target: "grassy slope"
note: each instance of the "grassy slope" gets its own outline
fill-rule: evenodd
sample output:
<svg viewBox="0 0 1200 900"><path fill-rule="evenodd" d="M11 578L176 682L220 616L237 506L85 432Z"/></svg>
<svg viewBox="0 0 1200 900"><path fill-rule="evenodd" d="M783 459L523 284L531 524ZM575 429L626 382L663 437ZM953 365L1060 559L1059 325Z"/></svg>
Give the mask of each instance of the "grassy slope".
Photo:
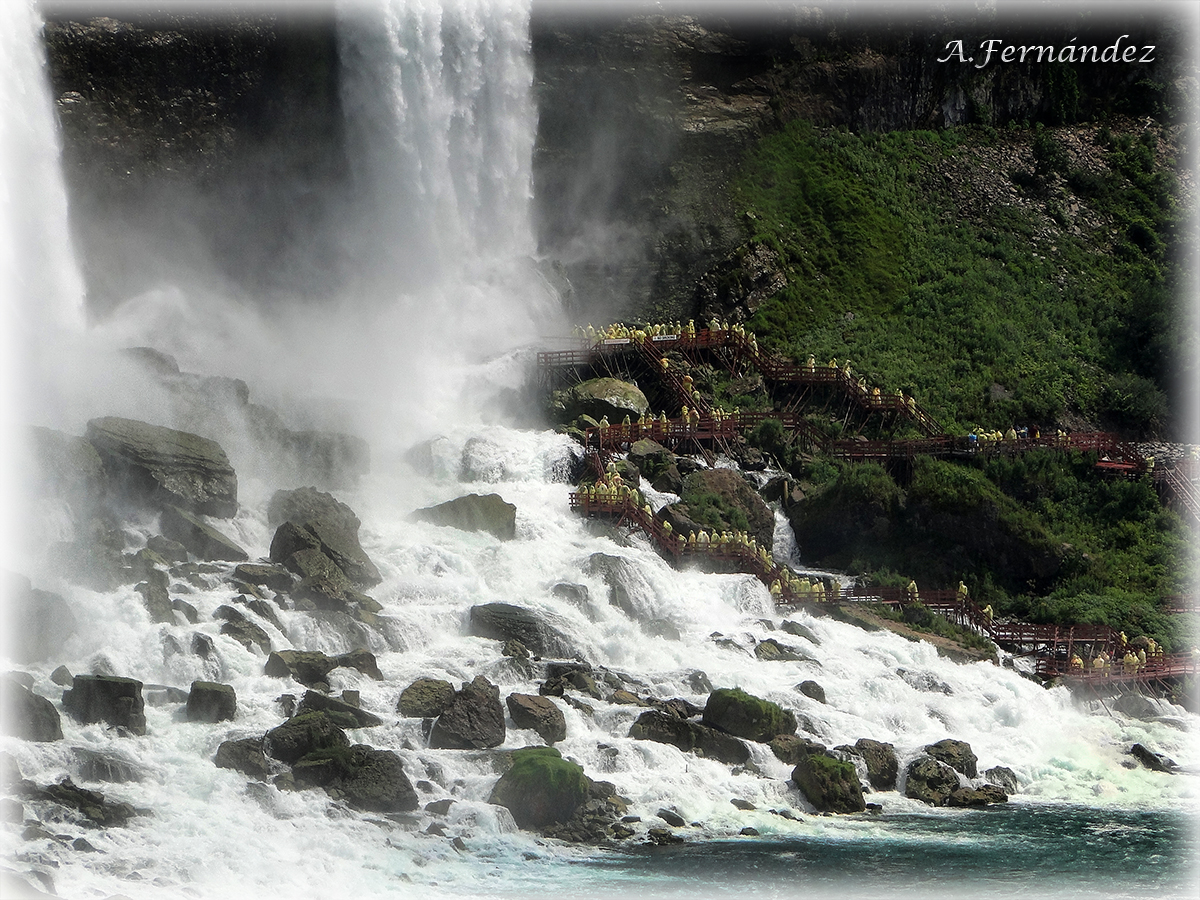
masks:
<svg viewBox="0 0 1200 900"><path fill-rule="evenodd" d="M1170 159L1153 130L1113 135L1105 128L995 130L987 127L861 136L795 124L758 146L733 191L755 227L753 238L782 251L789 286L761 306L749 324L763 342L797 358L848 359L875 384L912 393L953 432L1015 425L1117 427L1138 439L1161 433L1170 426L1172 379L1186 357L1182 317L1173 299L1182 293L1179 261L1185 241L1179 189ZM1009 515L1071 549L1049 591L1027 592L1005 582L1004 573L962 572L975 591L1005 611L1041 621L1103 622L1180 646L1195 639L1157 610L1159 596L1187 590L1192 535L1174 513L1162 509L1149 483L1112 482L1095 476L1087 459L1042 455L984 466L981 473L1011 499ZM921 564L898 539L857 546L856 566L881 573ZM804 473L818 484L832 481L833 469L821 464Z"/></svg>

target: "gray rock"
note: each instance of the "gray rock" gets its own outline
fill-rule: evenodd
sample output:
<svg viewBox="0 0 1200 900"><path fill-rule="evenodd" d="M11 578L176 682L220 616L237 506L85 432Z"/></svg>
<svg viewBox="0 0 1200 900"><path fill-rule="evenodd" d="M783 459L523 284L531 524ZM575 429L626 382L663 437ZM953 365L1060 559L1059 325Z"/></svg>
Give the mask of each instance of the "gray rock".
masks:
<svg viewBox="0 0 1200 900"><path fill-rule="evenodd" d="M960 781L957 772L948 765L928 756L922 756L910 763L906 771L905 788L905 796L924 802L933 806L944 806L953 792L959 789Z"/></svg>
<svg viewBox="0 0 1200 900"><path fill-rule="evenodd" d="M796 636L802 637L814 644L819 646L821 642L811 630L802 624L789 620L784 620L781 624L780 629L786 633Z"/></svg>
<svg viewBox="0 0 1200 900"><path fill-rule="evenodd" d="M73 680L73 687L65 691L62 698L64 709L80 722L87 724L103 721L112 726L123 726L134 734L143 735L147 732L142 693L143 682L128 678L105 675L76 675Z"/></svg>
<svg viewBox="0 0 1200 900"><path fill-rule="evenodd" d="M986 770L983 775L987 782L1001 788L1010 794L1015 793L1019 790L1020 785L1018 777L1012 769L1002 766L996 766Z"/></svg>
<svg viewBox="0 0 1200 900"><path fill-rule="evenodd" d="M161 535L152 535L147 542L147 547L168 563L184 563L188 561L188 552L186 547L181 543Z"/></svg>
<svg viewBox="0 0 1200 900"><path fill-rule="evenodd" d="M606 416L612 424L621 422L626 414L635 419L649 411L649 403L645 395L636 385L610 377L601 377L588 380L563 391L555 392L552 399L552 407L555 420L561 423L568 423L581 416L589 416L597 421Z"/></svg>
<svg viewBox="0 0 1200 900"><path fill-rule="evenodd" d="M6 624L15 639L9 642L8 648L14 663L23 664L43 661L59 654L67 641L77 630L76 620L65 599L57 594L33 588L30 580L16 573L4 572L2 576L6 608Z"/></svg>
<svg viewBox="0 0 1200 900"><path fill-rule="evenodd" d="M791 779L815 808L821 812L848 813L863 812L866 808L861 785L853 765L824 753L811 753L801 757L792 771Z"/></svg>
<svg viewBox="0 0 1200 900"><path fill-rule="evenodd" d="M477 676L472 682L463 684L462 689L456 693L450 705L435 722L430 733L430 746L436 749L479 749L498 746L504 741L506 731L503 707L500 702L498 688L482 676Z"/></svg>
<svg viewBox="0 0 1200 900"><path fill-rule="evenodd" d="M1129 717L1144 720L1148 720L1159 716L1161 712L1150 699L1136 692L1126 692L1117 697L1113 702L1113 709Z"/></svg>
<svg viewBox="0 0 1200 900"><path fill-rule="evenodd" d="M566 738L566 726L564 714L553 702L544 696L513 693L506 698L506 704L515 727L533 729L549 745Z"/></svg>
<svg viewBox="0 0 1200 900"><path fill-rule="evenodd" d="M220 634L228 636L244 646L248 650L252 650L256 646L269 655L272 651L270 637L261 627L246 617L242 612L227 605L222 605L215 610L214 617L225 620L220 628Z"/></svg>
<svg viewBox="0 0 1200 900"><path fill-rule="evenodd" d="M272 562L285 564L290 554L307 547L318 549L333 562L354 585L368 588L382 581L380 574L361 546L359 538L360 521L351 508L330 495L310 488L276 492L268 507L268 520L281 522L272 541L270 556ZM285 528L289 523L294 528Z"/></svg>
<svg viewBox="0 0 1200 900"><path fill-rule="evenodd" d="M161 529L167 537L180 543L191 553L203 560L243 561L249 558L246 551L229 538L191 513L172 505L168 504L164 507L160 522Z"/></svg>
<svg viewBox="0 0 1200 900"><path fill-rule="evenodd" d="M83 747L71 747L78 762L79 777L86 781L100 781L122 783L143 781L146 774L144 768L134 759L122 753L114 751L101 751Z"/></svg>
<svg viewBox="0 0 1200 900"><path fill-rule="evenodd" d="M441 715L454 699L455 692L451 683L442 679L422 678L416 680L401 692L396 710L404 717L435 718Z"/></svg>
<svg viewBox="0 0 1200 900"><path fill-rule="evenodd" d="M87 516L102 503L106 495L105 472L99 455L91 443L83 438L37 426L30 428L32 457L35 464L32 487L38 495L61 497L67 501L76 515Z"/></svg>
<svg viewBox="0 0 1200 900"><path fill-rule="evenodd" d="M264 751L264 738L245 738L225 741L220 744L213 761L218 767L233 769L256 779L266 781L271 773L271 765Z"/></svg>
<svg viewBox="0 0 1200 900"><path fill-rule="evenodd" d="M797 690L804 695L823 704L827 703L825 692L822 686L816 682L811 680L807 680L797 685Z"/></svg>
<svg viewBox="0 0 1200 900"><path fill-rule="evenodd" d="M997 803L1007 802L1008 796L1000 787L990 784L986 784L978 788L960 788L952 792L947 799L946 805L950 807L977 807Z"/></svg>
<svg viewBox="0 0 1200 900"><path fill-rule="evenodd" d="M870 785L876 790L886 791L895 789L898 775L898 761L893 744L862 738L856 741L852 751L863 758L866 764Z"/></svg>
<svg viewBox="0 0 1200 900"><path fill-rule="evenodd" d="M935 759L945 763L969 778L977 778L977 758L967 742L950 739L945 739L934 744L928 745L923 748L924 752Z"/></svg>
<svg viewBox="0 0 1200 900"><path fill-rule="evenodd" d="M773 737L769 743L769 745L774 755L783 762L789 765L795 766L803 756L813 753L825 753L827 748L822 744L794 734L784 734Z"/></svg>
<svg viewBox="0 0 1200 900"><path fill-rule="evenodd" d="M782 643L773 638L767 638L757 643L754 648L755 656L759 659L765 661L815 661L813 657L795 648Z"/></svg>
<svg viewBox="0 0 1200 900"><path fill-rule="evenodd" d="M233 516L237 511L237 477L223 449L214 441L189 433L129 419L107 417L92 420L87 424L87 438L99 454L109 477L125 495L157 505L175 505L194 513L224 518Z"/></svg>
<svg viewBox="0 0 1200 900"><path fill-rule="evenodd" d="M203 681L193 681L187 700L186 713L188 722L203 722L212 723L234 719L236 715L236 694L233 687L229 685Z"/></svg>
<svg viewBox="0 0 1200 900"><path fill-rule="evenodd" d="M483 531L491 534L501 540L510 540L516 537L516 507L495 493L485 495L471 494L431 507L416 510L410 517L413 521L422 521L442 526L448 526L467 531Z"/></svg>
<svg viewBox="0 0 1200 900"><path fill-rule="evenodd" d="M346 749L313 753L295 762L291 770L297 787L322 787L333 796L344 801L354 808L371 812L392 813L414 810L418 805L417 794L403 770L402 762L397 754L389 750L379 750L360 744Z"/></svg>
<svg viewBox="0 0 1200 900"><path fill-rule="evenodd" d="M1128 752L1144 766L1153 771L1174 774L1179 771L1179 766L1172 760L1158 753L1152 751L1141 743L1135 743Z"/></svg>
<svg viewBox="0 0 1200 900"><path fill-rule="evenodd" d="M536 655L568 657L575 655L575 649L569 638L560 630L551 624L549 614L505 603L491 603L471 607L469 633L478 636L502 641L517 639Z"/></svg>
<svg viewBox="0 0 1200 900"><path fill-rule="evenodd" d="M298 715L310 711L320 711L326 713L340 728L360 728L377 726L383 724L383 720L376 715L343 701L309 689L304 695L296 711Z"/></svg>
<svg viewBox="0 0 1200 900"><path fill-rule="evenodd" d="M631 727L629 737L640 740L649 740L674 746L686 752L692 752L733 765L745 764L750 758L750 750L743 741L705 725L681 719L674 715L657 710L649 710L638 717Z"/></svg>
<svg viewBox="0 0 1200 900"><path fill-rule="evenodd" d="M236 566L233 573L234 577L251 585L264 586L276 591L287 592L292 588L295 578L284 566L274 564L250 563L246 562Z"/></svg>
<svg viewBox="0 0 1200 900"><path fill-rule="evenodd" d="M291 765L310 753L350 747L350 740L325 712L313 711L291 717L287 721L266 733L263 744L264 753L272 758Z"/></svg>
<svg viewBox="0 0 1200 900"><path fill-rule="evenodd" d="M172 604L168 591L169 578L166 572L160 569L152 569L147 574L146 580L136 585L135 589L142 595L144 604L153 622L161 624L175 624L175 618Z"/></svg>
<svg viewBox="0 0 1200 900"><path fill-rule="evenodd" d="M6 734L25 740L40 742L48 742L63 739L59 713L51 701L37 694L9 675L0 677L0 699L4 710L3 723Z"/></svg>
<svg viewBox="0 0 1200 900"><path fill-rule="evenodd" d="M330 671L339 667L353 668L376 680L382 680L374 655L367 650L356 650L333 658L319 651L304 651L289 649L270 653L264 671L266 675L283 678L292 677L300 683L310 687L316 684L325 682Z"/></svg>

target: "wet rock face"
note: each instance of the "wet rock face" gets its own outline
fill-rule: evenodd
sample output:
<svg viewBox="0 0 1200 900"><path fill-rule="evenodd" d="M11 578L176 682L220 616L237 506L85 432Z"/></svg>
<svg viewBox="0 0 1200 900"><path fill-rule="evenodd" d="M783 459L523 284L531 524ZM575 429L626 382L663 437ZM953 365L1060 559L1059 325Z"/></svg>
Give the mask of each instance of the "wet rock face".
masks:
<svg viewBox="0 0 1200 900"><path fill-rule="evenodd" d="M268 521L279 523L271 544L270 559L305 577L297 564L290 561L293 554L306 550L315 550L330 561L350 584L360 587L370 587L380 583L381 575L362 547L359 538L360 520L349 507L327 494L312 488L303 488L292 491L279 491L273 496L268 509Z"/></svg>
<svg viewBox="0 0 1200 900"><path fill-rule="evenodd" d="M506 704L515 727L533 729L549 745L566 738L566 726L564 714L552 701L544 696L513 693L506 698Z"/></svg>
<svg viewBox="0 0 1200 900"><path fill-rule="evenodd" d="M498 746L504 741L506 730L503 706L500 702L498 688L482 676L477 676L472 682L464 684L449 706L435 722L430 734L430 746L439 749L481 749Z"/></svg>
<svg viewBox="0 0 1200 900"><path fill-rule="evenodd" d="M400 756L389 750L382 750L359 744L348 748L314 752L298 760L292 767L292 773L297 787L322 787L333 796L360 810L385 813L413 810L418 806L417 794L406 774Z"/></svg>
<svg viewBox="0 0 1200 900"><path fill-rule="evenodd" d="M758 493L737 471L723 468L701 470L690 475L684 480L682 498L683 503L690 508L698 506L703 498L716 497L718 508L735 511L745 517L748 527L744 529L762 546L769 549L773 546L774 532L774 514ZM741 530L724 514L720 529Z"/></svg>
<svg viewBox="0 0 1200 900"><path fill-rule="evenodd" d="M100 675L75 675L72 688L63 693L63 707L75 718L86 725L102 721L112 726L121 726L138 735L146 734L146 723L142 693L142 682L124 677Z"/></svg>
<svg viewBox="0 0 1200 900"><path fill-rule="evenodd" d="M197 681L192 684L188 697L186 711L188 721L212 723L234 719L236 715L236 694L232 686L213 682Z"/></svg>
<svg viewBox="0 0 1200 900"><path fill-rule="evenodd" d="M434 718L441 715L454 699L455 691L451 683L441 679L422 678L415 681L402 691L398 702L397 711L404 717Z"/></svg>
<svg viewBox="0 0 1200 900"><path fill-rule="evenodd" d="M10 676L0 676L0 695L5 713L3 721L6 733L25 740L40 742L56 741L63 738L59 713L50 700L35 693Z"/></svg>
<svg viewBox="0 0 1200 900"><path fill-rule="evenodd" d="M631 727L629 736L638 740L648 740L672 745L686 752L692 752L733 765L745 764L750 758L750 749L742 740L700 723L688 721L670 712L651 710L641 714Z"/></svg>
<svg viewBox="0 0 1200 900"><path fill-rule="evenodd" d="M548 621L548 617L536 611L504 603L490 603L472 607L470 613L470 632L475 635L500 640L518 639L523 645L536 655L570 657L574 655L574 647L567 636Z"/></svg>
<svg viewBox="0 0 1200 900"><path fill-rule="evenodd" d="M861 786L853 765L823 753L809 753L801 756L791 774L791 779L801 790L809 801L819 812L851 813L864 811L866 807Z"/></svg>
<svg viewBox="0 0 1200 900"><path fill-rule="evenodd" d="M795 715L772 702L756 697L738 689L718 689L709 696L703 715L703 724L746 739L767 743L777 735L795 733L797 726Z"/></svg>
<svg viewBox="0 0 1200 900"><path fill-rule="evenodd" d="M157 506L172 504L190 512L224 518L233 516L238 510L236 475L223 449L214 441L189 433L129 419L106 417L92 420L87 425L87 439L98 452L109 477L128 496Z"/></svg>
<svg viewBox="0 0 1200 900"><path fill-rule="evenodd" d="M516 536L516 506L503 500L498 494L470 494L435 506L417 510L412 515L412 519L456 528L466 531L486 531L501 540L513 540Z"/></svg>
<svg viewBox="0 0 1200 900"><path fill-rule="evenodd" d="M76 630L76 621L66 600L57 594L33 588L29 579L14 573L0 573L0 578L5 579L2 586L7 607L5 611L7 624L20 639L9 642L9 650L15 662L23 664L50 659L59 652L66 641Z"/></svg>
<svg viewBox="0 0 1200 900"><path fill-rule="evenodd" d="M969 778L977 778L977 758L967 742L951 739L946 739L924 747L924 752L933 758L942 762Z"/></svg>
<svg viewBox="0 0 1200 900"><path fill-rule="evenodd" d="M913 761L906 770L905 795L910 798L920 800L933 806L945 806L951 795L960 788L959 775L948 765L926 755Z"/></svg>

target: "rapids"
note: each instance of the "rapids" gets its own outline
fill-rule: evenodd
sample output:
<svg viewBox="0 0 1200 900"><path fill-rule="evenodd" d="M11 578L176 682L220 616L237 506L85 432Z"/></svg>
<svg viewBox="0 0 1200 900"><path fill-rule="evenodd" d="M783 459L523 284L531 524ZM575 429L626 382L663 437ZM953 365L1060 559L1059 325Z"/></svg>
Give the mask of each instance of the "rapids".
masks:
<svg viewBox="0 0 1200 900"><path fill-rule="evenodd" d="M221 635L212 614L231 594L219 578L171 589L200 612L200 624L153 625L132 585L102 593L70 583L45 563L45 544L72 534L69 509L24 509L19 532L10 521L3 563L67 599L79 627L60 657L26 667L37 693L61 703L53 668L131 676L147 683L147 735L134 738L63 716L64 740L43 744L0 738L26 778L43 785L64 777L151 812L123 827L85 832L96 854L53 840L25 841L18 822L0 827L4 866L48 872L58 895L69 898L487 896L661 896L753 892L768 896L954 895L964 887L994 897L1035 884L1108 896L1190 890L1198 775L1163 776L1129 764L1128 746L1139 741L1199 772L1195 717L1164 704L1162 718L1143 722L1084 707L1062 688L1046 690L1007 667L949 662L929 645L803 613L793 614L821 643L788 636L812 661L760 663L752 648L782 624L765 588L752 577L673 570L640 537L581 519L568 509L569 476L580 450L564 435L516 425L508 413L532 372L528 346L567 332L557 299L539 273L528 219L535 117L526 4L379 1L345 7L340 36L359 219L347 225L346 244L365 268L362 290L278 320L248 302L177 283L131 298L106 319L83 325L83 284L71 257L65 188L48 161L59 155L32 5L0 5L5 99L3 260L12 336L31 351L28 366L9 376L9 419L80 433L93 415L125 415L172 426L187 412L110 353L121 346L151 345L176 355L184 370L246 378L255 400L288 411L298 424L348 428L370 440L373 470L356 488L334 492L362 518L362 543L384 578L371 594L384 607L378 627L349 630L297 611L279 610L280 627L260 621L274 645L338 653L365 646L377 655L382 683L342 667L331 674L331 689L361 691L361 705L386 721L351 738L399 753L423 803L453 797L444 835L428 833L429 813L385 817L355 812L317 791L283 792L211 763L222 740L260 735L282 721L278 698L298 686L263 676L264 656ZM688 821L685 849L607 851L544 840L517 828L508 811L485 802L497 777L487 753L427 749L420 721L395 715L399 690L423 675L461 683L481 673L507 693L537 693L537 684L501 655L499 642L468 635L471 606L496 601L531 607L551 617L584 657L646 695L705 703L694 672L796 710L805 732L830 747L864 737L894 743L902 767L927 744L950 736L971 743L981 765L1011 767L1022 785L1009 806L982 811L933 810L894 791L867 796L884 808L879 816L817 817L788 779L790 770L763 745L754 746L751 766L737 768L627 736L640 709L594 699L592 716L568 706L562 752L626 797L642 831L667 806ZM240 480L240 512L220 526L256 559L269 553L266 505L275 490L300 486L254 456L251 442L226 439ZM515 541L409 521L413 510L470 493L498 493L518 509ZM237 690L238 714L233 723L193 724L151 684L186 688L196 679L222 681ZM625 558L630 614L609 602L610 586L584 566L596 552ZM88 782L78 748L119 756L139 777L123 782ZM1140 828L1158 840L1135 873L1118 851ZM123 529L127 550L144 546L158 523L135 514ZM207 659L182 651L197 632L211 637L217 652ZM991 860L1011 868L1014 880L973 881ZM541 743L536 734L509 726L504 749ZM585 586L587 599L573 603L551 590L561 582ZM430 439L430 466L414 466L405 451ZM781 519L781 554L804 559ZM810 678L825 688L824 705L796 689ZM1042 854L1059 843L1077 853L1052 864ZM80 824L66 817L46 826L79 837ZM382 299L391 274L421 269ZM1008 854L1027 840L1028 867ZM19 472L8 499L23 494Z"/></svg>

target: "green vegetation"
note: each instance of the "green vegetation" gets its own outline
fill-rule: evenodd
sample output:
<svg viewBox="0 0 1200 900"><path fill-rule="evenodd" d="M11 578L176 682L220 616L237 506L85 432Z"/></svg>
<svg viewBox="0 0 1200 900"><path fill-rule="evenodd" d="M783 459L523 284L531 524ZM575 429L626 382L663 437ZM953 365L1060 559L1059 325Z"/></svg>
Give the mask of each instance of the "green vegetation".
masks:
<svg viewBox="0 0 1200 900"><path fill-rule="evenodd" d="M847 358L876 385L912 393L953 432L1031 422L1050 427L1069 414L1146 433L1162 432L1171 422L1166 392L1184 357L1183 332L1174 298L1182 287L1179 262L1185 239L1174 174L1157 160L1154 132L1137 135L1084 130L1104 168L1074 163L1054 131L1047 129L998 131L989 127L858 135L796 123L762 142L749 157L733 191L751 226L751 240L769 245L783 258L788 285L761 306L748 324L765 345L783 349L795 358ZM1017 159L1023 145L1031 145L1032 168L1019 166L981 186L997 199L986 203L958 181L984 175L997 159Z"/></svg>
<svg viewBox="0 0 1200 900"><path fill-rule="evenodd" d="M935 635L953 640L967 648L995 654L995 646L990 640L971 630L955 624L942 616L933 614L920 603L908 605L902 612L898 607L885 604L871 604L869 609L881 618L897 622L903 622L916 631Z"/></svg>

